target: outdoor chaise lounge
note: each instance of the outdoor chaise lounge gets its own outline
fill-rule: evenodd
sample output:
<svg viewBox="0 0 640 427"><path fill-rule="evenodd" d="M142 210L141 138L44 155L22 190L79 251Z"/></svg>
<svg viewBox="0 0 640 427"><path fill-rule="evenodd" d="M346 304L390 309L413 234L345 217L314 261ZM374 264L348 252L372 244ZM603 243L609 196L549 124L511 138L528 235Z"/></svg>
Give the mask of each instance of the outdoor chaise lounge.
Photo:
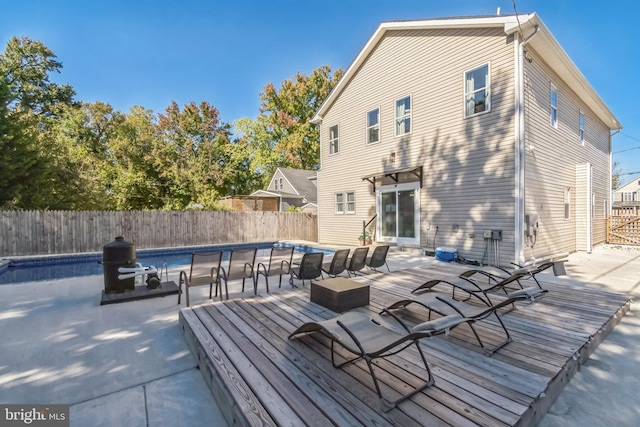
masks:
<svg viewBox="0 0 640 427"><path fill-rule="evenodd" d="M510 271L501 267L494 266L468 270L458 276L471 279L475 274L486 276L491 281L498 282L504 280L510 276L515 274L524 273L523 279L531 278L535 281L538 288L542 289L541 285L537 279L536 275L552 267L556 276L566 274L564 267L564 260L560 260L558 261L550 261L542 263L538 265L533 264L524 266L519 266L515 269ZM523 289L524 287L518 279L518 283Z"/></svg>
<svg viewBox="0 0 640 427"><path fill-rule="evenodd" d="M189 275L184 271L180 271L179 276L178 305L181 301L182 286L185 285L186 301L186 306L190 307L189 290L190 287L210 284L210 293L209 298L212 299L212 293L213 285L216 284L216 295L220 283L220 279L219 275L223 251L214 251L203 253L193 253L192 258Z"/></svg>
<svg viewBox="0 0 640 427"><path fill-rule="evenodd" d="M474 293L469 295L476 297L479 304L471 304L456 300L448 296L440 294L436 292L427 292L398 301L385 309L388 311L392 310L403 309L409 305L414 303L424 307L428 310L428 315L427 320L431 320L431 312L433 311L443 316L453 316L457 315L464 319L461 323L465 323L469 325L479 344L485 351L487 355L491 355L512 341L511 335L499 315L498 310L503 307L514 304L515 302L528 299L532 301L538 296L548 291L532 287L525 289L517 290L509 293L505 299L494 305L492 305ZM487 348L482 341L473 324L492 315L496 317L506 336L505 340L491 348Z"/></svg>
<svg viewBox="0 0 640 427"><path fill-rule="evenodd" d="M255 259L257 250L257 248L247 248L245 249L235 249L231 251L231 253L228 268L220 267L220 278L225 284L226 297L228 300L228 281L242 279L242 293L245 289L245 279L251 279L254 287L254 294L257 294L257 286L254 274Z"/></svg>
<svg viewBox="0 0 640 427"><path fill-rule="evenodd" d="M272 247L270 255L270 259L268 264L258 263L256 270L256 288L258 283L259 277L262 274L265 278L267 292L269 292L268 276L279 276L279 287L281 287L282 280L282 276L289 273L291 268L294 246L289 247Z"/></svg>
<svg viewBox="0 0 640 427"><path fill-rule="evenodd" d="M507 286L517 281L522 278L527 276L527 273L519 272L499 281L491 280L486 283L481 283L468 278L462 277L447 280L441 279L430 280L424 283L412 291L413 293L430 290L437 285L447 285L452 287L452 296L455 300L455 293L457 289L471 295L475 295L488 305L493 305L489 296L491 292L503 291L506 295L509 291ZM540 290L538 287L530 288L532 287L519 289L526 292L533 292L533 289Z"/></svg>
<svg viewBox="0 0 640 427"><path fill-rule="evenodd" d="M369 247L363 247L359 248L356 248L347 263L347 270L350 277L352 275L356 276L358 272L364 269L366 265L366 261Z"/></svg>
<svg viewBox="0 0 640 427"><path fill-rule="evenodd" d="M391 272L386 261L387 255L390 247L387 245L376 246L371 256L367 257L365 263L367 267L376 272L379 267L386 266L388 271Z"/></svg>
<svg viewBox="0 0 640 427"><path fill-rule="evenodd" d="M326 273L330 277L335 277L345 271L347 266L348 256L351 249L342 249L336 251L332 259L329 263L322 263L322 272Z"/></svg>
<svg viewBox="0 0 640 427"><path fill-rule="evenodd" d="M376 391L380 399L383 411L387 412L392 409L398 404L434 384L434 380L424 354L419 344L419 339L446 333L462 321L459 315L447 316L431 321L422 323L410 328L392 313L388 312L401 326L406 333L400 333L383 326L384 320L378 317L373 317L361 311L350 311L331 319L318 322L309 322L302 325L289 335L289 339L305 334L320 332L331 340L331 358L334 368L341 368L361 359L365 361L371 374ZM387 358L400 352L415 343L415 345L424 365L427 378L422 384L393 402L389 402L383 398L379 384L373 366L373 360L379 358ZM335 359L335 343L339 343L344 349L356 356L337 365Z"/></svg>
<svg viewBox="0 0 640 427"><path fill-rule="evenodd" d="M293 280L294 278L302 281L302 285L304 286L304 280L312 280L322 276L322 264L324 253L322 252L313 252L309 253L305 253L299 265L293 266L290 270L290 279L289 281L292 287L295 287Z"/></svg>

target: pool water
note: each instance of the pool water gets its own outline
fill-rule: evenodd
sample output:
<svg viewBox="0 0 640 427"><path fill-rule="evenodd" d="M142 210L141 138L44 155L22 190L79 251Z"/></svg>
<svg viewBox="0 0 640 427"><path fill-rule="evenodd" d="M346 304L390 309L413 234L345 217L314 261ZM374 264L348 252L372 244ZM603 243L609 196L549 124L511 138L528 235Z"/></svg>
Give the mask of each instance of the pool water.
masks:
<svg viewBox="0 0 640 427"><path fill-rule="evenodd" d="M99 263L102 259L102 254L93 254L91 255L73 255L61 257L44 257L12 260L8 267L0 270L0 285L53 280L73 277L103 274L103 266ZM160 270L165 263L169 268L190 264L192 252L205 252L215 250L224 250L223 260L228 260L232 249L258 247L258 257L261 250L267 250L275 246L294 246L294 251L299 253L314 252L320 251L326 254L334 251L308 246L289 245L276 242L262 242L254 244L219 245L208 247L153 250L140 250L136 251L137 262L145 266L154 266ZM268 256L268 250L263 254Z"/></svg>

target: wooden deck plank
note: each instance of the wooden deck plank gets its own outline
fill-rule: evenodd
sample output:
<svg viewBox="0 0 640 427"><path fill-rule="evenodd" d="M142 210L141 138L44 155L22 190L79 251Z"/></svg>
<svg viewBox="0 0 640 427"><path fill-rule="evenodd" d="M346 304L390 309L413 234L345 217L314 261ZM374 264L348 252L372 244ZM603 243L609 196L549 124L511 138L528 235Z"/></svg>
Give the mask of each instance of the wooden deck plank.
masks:
<svg viewBox="0 0 640 427"><path fill-rule="evenodd" d="M337 425L522 426L535 425L543 416L571 377L628 310L630 303L628 297L567 281L554 280L542 274L539 280L548 293L531 304L517 303L517 309L500 315L514 340L491 357L486 357L468 326L455 327L450 334L420 341L436 383L388 413L382 412L366 364L358 362L336 370L331 365L330 341L325 337L314 335L288 341L287 336L302 323L335 317L336 313L310 302L308 287L205 305L180 311L180 320L191 348L215 397L231 403L224 416L234 425ZM446 264L432 268L418 268L360 276L353 279L371 286L370 304L360 309L375 314L397 300L412 295L410 291L428 279L453 277L468 268ZM392 399L410 390L422 381L426 373L414 346L386 360L376 360L374 367L384 396ZM504 332L493 316L474 324L484 343L493 346L504 338ZM426 320L426 309L398 310L398 315L410 324ZM387 318L390 328L397 329L392 319ZM438 290L451 293L447 287L437 286Z"/></svg>

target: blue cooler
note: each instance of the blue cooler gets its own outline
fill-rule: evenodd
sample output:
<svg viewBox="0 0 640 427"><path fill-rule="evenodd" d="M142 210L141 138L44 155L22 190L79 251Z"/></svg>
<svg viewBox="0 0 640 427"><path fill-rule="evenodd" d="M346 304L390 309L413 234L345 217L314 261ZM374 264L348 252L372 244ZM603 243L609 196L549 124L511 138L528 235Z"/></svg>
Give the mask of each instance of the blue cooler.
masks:
<svg viewBox="0 0 640 427"><path fill-rule="evenodd" d="M435 252L435 256L436 260L441 261L449 262L453 261L457 259L457 249L452 247L438 247Z"/></svg>

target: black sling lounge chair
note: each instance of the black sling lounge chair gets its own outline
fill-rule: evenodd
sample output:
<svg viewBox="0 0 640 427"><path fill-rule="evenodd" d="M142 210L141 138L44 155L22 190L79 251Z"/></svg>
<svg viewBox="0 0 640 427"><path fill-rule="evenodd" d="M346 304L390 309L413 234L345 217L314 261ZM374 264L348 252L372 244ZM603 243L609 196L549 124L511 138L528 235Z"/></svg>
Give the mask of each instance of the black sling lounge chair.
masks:
<svg viewBox="0 0 640 427"><path fill-rule="evenodd" d="M535 265L519 266L515 270L510 271L501 267L497 267L493 266L479 269L473 269L463 272L458 276L461 277L473 280L473 276L477 274L487 277L489 281L492 281L496 283L506 279L510 276L516 274L524 274L523 279L528 279L530 278L534 280L539 289L543 289L536 277L536 275L548 269L553 267L554 273L557 276L566 274L564 267L565 260L561 260L557 261L550 261ZM521 288L525 288L519 280L517 282Z"/></svg>
<svg viewBox="0 0 640 427"><path fill-rule="evenodd" d="M522 278L527 276L527 273L520 272L512 275L505 279L498 281L490 281L487 283L481 283L468 278L460 277L454 279L446 280L437 279L428 281L424 283L412 291L412 293L431 290L437 285L448 285L452 287L452 296L455 300L455 291L459 290L464 292L470 296L475 295L488 305L493 305L489 296L491 292L503 291L505 295L509 292L507 286L517 281ZM524 291L531 291L532 288L523 288ZM536 287L535 289L540 289Z"/></svg>
<svg viewBox="0 0 640 427"><path fill-rule="evenodd" d="M326 273L330 277L335 277L340 274L346 270L348 257L350 249L342 249L335 252L331 262L322 264L322 272Z"/></svg>
<svg viewBox="0 0 640 427"><path fill-rule="evenodd" d="M289 247L275 247L271 249L269 264L258 263L256 270L256 287L257 287L259 276L262 275L265 277L266 289L269 292L268 276L279 276L279 287L281 287L282 279L282 275L289 274L291 266L294 249L294 246Z"/></svg>
<svg viewBox="0 0 640 427"><path fill-rule="evenodd" d="M319 332L331 339L331 355L332 363L335 368L341 368L361 359L365 361L371 374L376 391L380 399L383 411L387 412L392 409L398 404L434 384L434 380L423 352L419 344L418 339L429 337L448 332L450 328L454 327L464 320L457 315L440 318L436 320L422 323L410 329L396 316L387 311L402 327L406 333L399 333L383 326L383 321L361 311L349 311L339 316L325 321L305 323L289 335L289 339L305 334ZM377 358L385 358L401 352L413 344L415 345L424 365L427 375L426 380L418 387L393 402L389 402L383 398L373 366L372 361ZM355 357L339 364L335 363L335 343L339 343L342 347Z"/></svg>
<svg viewBox="0 0 640 427"><path fill-rule="evenodd" d="M353 254L347 263L347 270L350 276L352 273L355 277L358 271L361 271L366 265L366 260L369 249L369 247L362 247L354 250Z"/></svg>
<svg viewBox="0 0 640 427"><path fill-rule="evenodd" d="M371 256L366 258L366 266L372 270L378 272L377 268L384 266L386 266L389 272L390 272L386 259L389 249L389 245L384 245L380 246L376 246Z"/></svg>
<svg viewBox="0 0 640 427"><path fill-rule="evenodd" d="M311 253L305 253L299 265L295 266L290 269L290 277L289 281L292 287L295 287L293 280L294 278L302 281L302 285L304 286L304 280L312 280L322 276L322 264L324 253L322 252L315 252Z"/></svg>
<svg viewBox="0 0 640 427"><path fill-rule="evenodd" d="M498 310L503 307L514 304L515 302L530 299L532 302L538 296L548 291L532 287L526 289L513 291L508 294L506 299L494 305L490 305L476 294L470 294L476 297L481 303L480 305L472 305L435 292L428 292L395 302L384 310L391 310L402 309L411 304L415 303L422 306L428 310L428 319L430 320L432 311L444 316L453 316L458 315L464 320L459 323L464 323L468 324L476 338L480 346L487 355L491 355L512 341L512 337L499 315ZM485 319L493 314L496 317L506 336L505 340L491 348L486 348L474 326L474 323Z"/></svg>

